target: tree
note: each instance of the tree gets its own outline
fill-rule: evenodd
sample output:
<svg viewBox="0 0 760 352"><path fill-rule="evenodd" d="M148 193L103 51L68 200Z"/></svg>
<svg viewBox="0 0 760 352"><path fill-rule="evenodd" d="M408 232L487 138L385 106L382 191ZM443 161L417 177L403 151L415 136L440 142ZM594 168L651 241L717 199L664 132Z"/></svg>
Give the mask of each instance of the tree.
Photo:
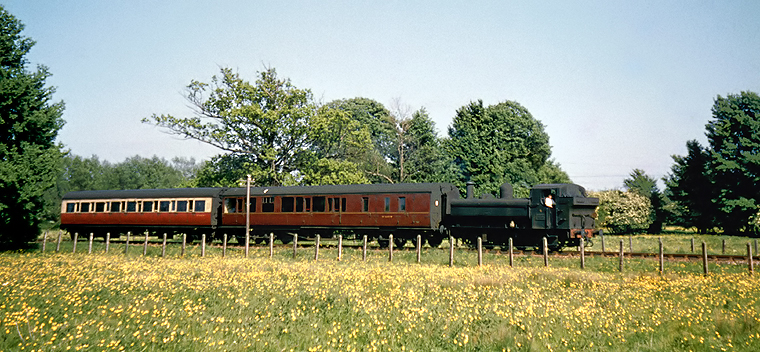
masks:
<svg viewBox="0 0 760 352"><path fill-rule="evenodd" d="M443 141L438 135L435 128L435 124L429 116L424 108L413 113L407 131L408 139L406 147L406 178L402 182L422 183L423 182L450 182L454 180L446 174L452 162L443 148Z"/></svg>
<svg viewBox="0 0 760 352"><path fill-rule="evenodd" d="M350 99L333 101L327 104L327 108L345 112L351 121L355 122L360 126L367 127L371 144L360 160L345 159L356 163L362 172L367 176L371 183L382 183L393 182L394 167L391 163L394 154L396 137L395 123L390 112L380 103L370 99L358 97Z"/></svg>
<svg viewBox="0 0 760 352"><path fill-rule="evenodd" d="M168 129L172 133L209 144L231 154L231 159L244 159L246 168L244 172L252 174L257 184L268 185L285 185L293 182L292 173L299 168L300 155L307 147L307 135L310 119L318 112L310 91L296 88L288 79L279 79L273 67L259 73L255 84L250 83L228 68L222 68L220 75L212 77L211 84L193 80L188 87L187 99L195 110L195 117L179 118L169 115L155 115L143 121Z"/></svg>
<svg viewBox="0 0 760 352"><path fill-rule="evenodd" d="M701 146L697 140L691 140L686 143L687 149L687 156L672 155L675 164L671 167L671 171L665 178L667 200L674 203L670 208L670 212L674 214L674 220L680 225L686 227L696 227L699 232L704 233L715 227L715 215L719 211L712 200L718 194L711 179L710 166L710 152Z"/></svg>
<svg viewBox="0 0 760 352"><path fill-rule="evenodd" d="M751 230L750 222L760 206L760 98L755 92L743 92L738 95L729 94L726 98L719 96L715 99L712 109L713 118L706 126L708 139L711 150L710 169L712 173L712 179L719 190L715 202L720 208L717 219L719 224L727 233L745 232Z"/></svg>
<svg viewBox="0 0 760 352"><path fill-rule="evenodd" d="M496 193L502 183L507 182L512 183L518 196L525 196L530 186L538 182L538 170L545 165L550 155L549 136L545 133L543 124L532 116L525 108L516 102L507 101L484 108L483 101L476 101L458 109L449 130L449 140L447 148L453 159L459 174L457 184L461 189L468 180L476 183L476 193Z"/></svg>
<svg viewBox="0 0 760 352"><path fill-rule="evenodd" d="M629 191L610 190L598 192L590 192L589 196L599 198L599 205L597 209L598 221L597 226L604 227L616 234L624 234L644 231L652 224L651 209L651 204L648 198L635 192Z"/></svg>
<svg viewBox="0 0 760 352"><path fill-rule="evenodd" d="M624 185L628 191L636 193L649 199L651 206L651 215L652 221L649 227L648 232L653 234L662 232L663 225L666 214L663 208L663 197L655 179L649 176L642 169L634 169L628 178L624 180Z"/></svg>
<svg viewBox="0 0 760 352"><path fill-rule="evenodd" d="M53 187L59 170L62 155L61 146L55 143L56 136L63 124L62 114L64 107L63 102L53 103L52 98L55 88L45 86L45 81L50 75L46 67L40 66L33 72L28 71L25 57L34 44L34 41L21 35L25 26L0 5L0 246L19 246L36 239L44 210L43 194L49 188Z"/></svg>
<svg viewBox="0 0 760 352"><path fill-rule="evenodd" d="M553 159L549 159L537 172L538 183L552 184L559 183L572 183L572 181L569 177L566 172L561 169L561 165Z"/></svg>

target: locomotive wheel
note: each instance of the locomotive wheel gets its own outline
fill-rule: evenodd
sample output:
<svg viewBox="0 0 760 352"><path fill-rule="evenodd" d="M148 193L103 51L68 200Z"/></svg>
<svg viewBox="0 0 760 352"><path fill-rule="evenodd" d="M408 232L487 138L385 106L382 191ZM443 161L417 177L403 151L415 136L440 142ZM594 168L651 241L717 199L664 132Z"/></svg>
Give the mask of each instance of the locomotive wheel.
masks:
<svg viewBox="0 0 760 352"><path fill-rule="evenodd" d="M427 239L428 246L429 245L431 246L429 247L435 248L439 247L443 240L443 238L441 237L436 236L432 236Z"/></svg>
<svg viewBox="0 0 760 352"><path fill-rule="evenodd" d="M407 242L407 239L403 238L394 238L394 247L396 248L400 248L404 247Z"/></svg>
<svg viewBox="0 0 760 352"><path fill-rule="evenodd" d="M382 238L378 237L377 241L380 248L388 248L389 246L389 239L387 238ZM394 242L395 244L395 239Z"/></svg>

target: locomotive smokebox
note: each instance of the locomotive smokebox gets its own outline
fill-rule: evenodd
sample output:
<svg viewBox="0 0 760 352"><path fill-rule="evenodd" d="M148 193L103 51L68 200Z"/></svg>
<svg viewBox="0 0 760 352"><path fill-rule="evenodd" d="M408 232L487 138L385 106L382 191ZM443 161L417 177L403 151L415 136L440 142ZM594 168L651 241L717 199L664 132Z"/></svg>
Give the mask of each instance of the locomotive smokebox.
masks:
<svg viewBox="0 0 760 352"><path fill-rule="evenodd" d="M474 188L475 182L471 181L468 181L466 184L466 199L473 199L474 197Z"/></svg>

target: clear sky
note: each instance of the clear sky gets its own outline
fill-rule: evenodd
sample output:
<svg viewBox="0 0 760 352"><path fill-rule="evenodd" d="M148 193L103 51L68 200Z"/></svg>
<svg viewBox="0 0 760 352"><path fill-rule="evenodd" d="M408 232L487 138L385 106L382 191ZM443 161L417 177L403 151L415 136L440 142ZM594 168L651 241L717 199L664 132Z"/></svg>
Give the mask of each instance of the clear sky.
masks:
<svg viewBox="0 0 760 352"><path fill-rule="evenodd" d="M622 188L622 182L635 167L658 179L669 171L673 154L684 155L686 140L696 139L705 145L704 126L709 121L714 97L748 90L760 93L760 1L243 1L100 1L0 0L7 10L26 25L24 35L37 41L28 58L33 65L45 64L53 75L47 82L57 88L56 99L65 101L65 125L58 138L74 154L119 162L132 155L205 159L220 152L212 147L167 134L139 120L154 113L191 116L183 91L192 79L208 82L223 67L231 67L250 80L268 65L299 88L309 88L322 103L341 98L368 97L389 106L396 97L413 109L426 108L443 137L457 109L478 98L491 105L508 99L519 102L547 127L553 156L574 181L590 189Z"/></svg>

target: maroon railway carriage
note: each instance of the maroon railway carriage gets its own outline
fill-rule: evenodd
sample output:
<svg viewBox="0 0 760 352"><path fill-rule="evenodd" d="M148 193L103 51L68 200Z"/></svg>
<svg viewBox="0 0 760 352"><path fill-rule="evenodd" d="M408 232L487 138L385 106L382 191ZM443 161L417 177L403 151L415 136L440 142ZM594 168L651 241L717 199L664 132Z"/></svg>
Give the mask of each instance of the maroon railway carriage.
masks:
<svg viewBox="0 0 760 352"><path fill-rule="evenodd" d="M76 231L82 234L93 232L95 236L104 237L109 232L113 235L130 231L134 233L142 233L146 231L157 234L165 232L170 236L179 233L186 233L193 239L203 233L212 234L217 225L217 210L221 204L219 196L222 188L198 188L194 189L152 189L130 190L80 191L67 193L63 198L61 212L61 229L66 230L73 235Z"/></svg>
<svg viewBox="0 0 760 352"><path fill-rule="evenodd" d="M251 187L250 219L251 237L254 241L264 242L272 232L283 242L291 241L293 232L304 237L322 236L331 237L336 230L348 234L367 235L369 239L376 239L385 246L391 233L394 237L394 244L401 245L419 234L432 245L437 246L443 237L440 231L441 222L446 213L447 199L460 197L457 188L450 184L374 184L368 185L313 186L301 187ZM222 191L223 207L218 231L234 235L241 242L245 240L246 188L233 188Z"/></svg>

